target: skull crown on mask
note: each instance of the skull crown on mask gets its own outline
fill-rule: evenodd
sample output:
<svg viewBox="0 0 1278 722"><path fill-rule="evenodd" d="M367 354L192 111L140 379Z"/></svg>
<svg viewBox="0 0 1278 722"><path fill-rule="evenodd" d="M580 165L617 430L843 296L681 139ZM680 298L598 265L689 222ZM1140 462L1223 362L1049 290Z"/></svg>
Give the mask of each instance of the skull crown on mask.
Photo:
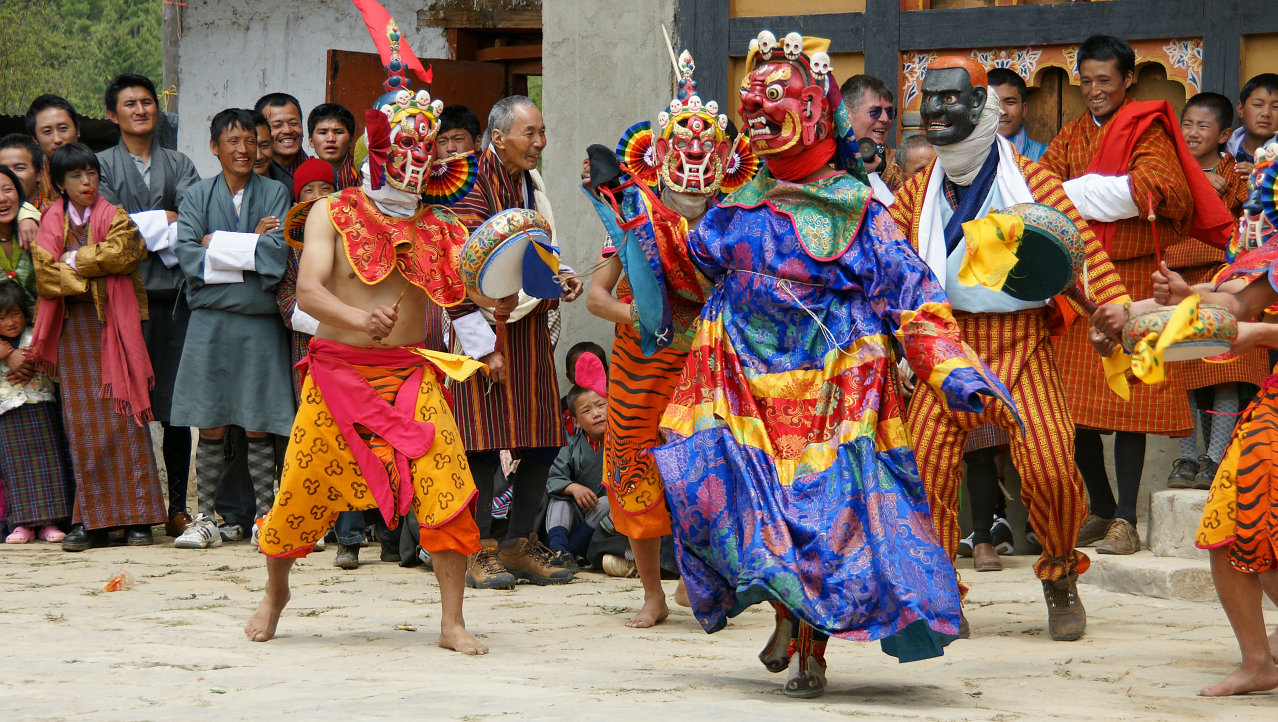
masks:
<svg viewBox="0 0 1278 722"><path fill-rule="evenodd" d="M696 91L696 84L692 77L696 66L689 51L683 50L676 63L679 74L679 94L658 117L660 132L655 138L654 153L658 174L664 187L678 193L713 195L718 192L726 172L733 144L726 134L727 116L719 113L718 103L712 100L704 105Z"/></svg>
<svg viewBox="0 0 1278 722"><path fill-rule="evenodd" d="M823 52L814 53L810 59L802 53L803 39L796 32L787 35L778 54L775 36L765 29L749 46L758 53L754 66L743 80L740 89L741 104L738 111L746 127L752 150L756 155L785 157L796 155L830 136L833 131L832 112L826 95L829 78L829 56Z"/></svg>

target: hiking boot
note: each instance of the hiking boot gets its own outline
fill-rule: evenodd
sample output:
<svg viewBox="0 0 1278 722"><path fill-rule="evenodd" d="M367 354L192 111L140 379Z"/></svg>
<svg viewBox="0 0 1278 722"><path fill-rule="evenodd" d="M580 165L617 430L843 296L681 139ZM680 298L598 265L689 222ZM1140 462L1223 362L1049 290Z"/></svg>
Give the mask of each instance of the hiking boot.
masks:
<svg viewBox="0 0 1278 722"><path fill-rule="evenodd" d="M1096 552L1100 554L1129 555L1140 550L1140 539L1135 525L1121 518L1115 518L1110 523L1104 539L1096 545Z"/></svg>
<svg viewBox="0 0 1278 722"><path fill-rule="evenodd" d="M334 566L338 568L350 570L359 568L359 553L361 545L357 543L355 544L339 544L337 552L334 561Z"/></svg>
<svg viewBox="0 0 1278 722"><path fill-rule="evenodd" d="M494 540L482 540L480 551L467 558L466 583L468 587L479 589L515 589L516 579L497 558L497 551L498 543Z"/></svg>
<svg viewBox="0 0 1278 722"><path fill-rule="evenodd" d="M1172 470L1167 479L1167 487L1171 489L1184 489L1193 488L1196 477L1201 469L1199 461L1182 457L1174 460Z"/></svg>
<svg viewBox="0 0 1278 722"><path fill-rule="evenodd" d="M991 529L992 543L998 554L1005 555L1010 555L1014 553L1014 539L1010 525L1005 518L999 517L995 517Z"/></svg>
<svg viewBox="0 0 1278 722"><path fill-rule="evenodd" d="M1076 547L1084 547L1089 546L1099 541L1105 537L1110 523L1113 519L1106 519L1093 514L1089 513L1085 519L1079 530L1076 542Z"/></svg>
<svg viewBox="0 0 1278 722"><path fill-rule="evenodd" d="M1077 574L1072 573L1056 581L1042 580L1043 590L1048 609L1048 617L1049 631L1054 641L1074 641L1082 637L1086 628L1086 612L1077 591Z"/></svg>
<svg viewBox="0 0 1278 722"><path fill-rule="evenodd" d="M570 569L554 565L552 561L553 552L538 542L536 535L533 534L526 538L507 539L501 546L496 557L516 579L522 579L538 585L563 584L573 581L574 572Z"/></svg>
<svg viewBox="0 0 1278 722"><path fill-rule="evenodd" d="M1190 488L1205 490L1210 489L1216 475L1219 464L1206 455L1199 457L1198 463L1199 469L1192 483Z"/></svg>

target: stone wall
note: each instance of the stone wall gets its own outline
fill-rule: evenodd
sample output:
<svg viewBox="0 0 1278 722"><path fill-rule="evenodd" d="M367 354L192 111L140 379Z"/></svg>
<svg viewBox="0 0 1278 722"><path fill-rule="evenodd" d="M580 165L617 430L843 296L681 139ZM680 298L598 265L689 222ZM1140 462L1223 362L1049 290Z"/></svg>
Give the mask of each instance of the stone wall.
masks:
<svg viewBox="0 0 1278 722"><path fill-rule="evenodd" d="M187 0L179 53L179 100L180 134L177 148L188 155L204 177L218 173L219 165L208 149L208 126L214 114L227 107L249 107L266 92L283 91L298 97L304 113L325 100L328 49L376 52L359 12L349 0L309 0L305 3L262 2L251 0ZM443 32L432 28L417 30L417 11L424 3L405 0L381 0L395 18L413 50L421 58L448 57ZM380 87L369 90L372 101Z"/></svg>

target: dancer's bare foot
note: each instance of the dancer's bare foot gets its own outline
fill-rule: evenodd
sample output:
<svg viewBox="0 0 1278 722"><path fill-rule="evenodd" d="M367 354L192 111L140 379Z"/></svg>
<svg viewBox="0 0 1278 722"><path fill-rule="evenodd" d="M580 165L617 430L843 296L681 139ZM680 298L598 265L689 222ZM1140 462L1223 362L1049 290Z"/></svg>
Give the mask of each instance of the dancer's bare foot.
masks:
<svg viewBox="0 0 1278 722"><path fill-rule="evenodd" d="M1242 665L1218 684L1201 689L1198 695L1211 697L1243 694L1251 692L1265 691L1278 688L1278 668L1270 661L1263 665Z"/></svg>
<svg viewBox="0 0 1278 722"><path fill-rule="evenodd" d="M632 628L647 628L652 627L666 619L669 615L669 609L663 594L645 598L644 604L636 615L626 621L626 626Z"/></svg>
<svg viewBox="0 0 1278 722"><path fill-rule="evenodd" d="M464 654L474 656L488 654L489 648L481 643L465 629L464 623L453 625L441 625L441 632L438 643L440 647L453 650Z"/></svg>
<svg viewBox="0 0 1278 722"><path fill-rule="evenodd" d="M1274 631L1268 638L1271 655L1276 665L1278 665L1278 631Z"/></svg>
<svg viewBox="0 0 1278 722"><path fill-rule="evenodd" d="M286 591L282 595L269 592L265 594L258 608L246 624L245 633L249 641L260 642L268 641L274 637L279 619L282 612L291 598L291 594Z"/></svg>
<svg viewBox="0 0 1278 722"><path fill-rule="evenodd" d="M689 607L691 606L684 580L681 578L678 582L674 595L675 603L680 606L685 607Z"/></svg>

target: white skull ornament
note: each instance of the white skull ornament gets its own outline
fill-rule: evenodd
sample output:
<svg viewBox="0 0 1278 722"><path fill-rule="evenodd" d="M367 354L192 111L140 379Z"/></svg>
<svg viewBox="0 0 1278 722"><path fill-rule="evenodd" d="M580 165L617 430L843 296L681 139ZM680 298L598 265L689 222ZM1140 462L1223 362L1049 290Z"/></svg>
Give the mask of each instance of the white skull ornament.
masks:
<svg viewBox="0 0 1278 722"><path fill-rule="evenodd" d="M824 52L815 52L810 59L810 67L815 77L822 79L829 75L831 69L831 60L828 54Z"/></svg>
<svg viewBox="0 0 1278 722"><path fill-rule="evenodd" d="M764 30L759 33L757 38L759 51L762 57L766 60L770 60L777 43L775 36L768 30Z"/></svg>
<svg viewBox="0 0 1278 722"><path fill-rule="evenodd" d="M785 36L783 44L783 50L786 58L790 60L796 60L803 53L803 38L798 32L790 32Z"/></svg>

